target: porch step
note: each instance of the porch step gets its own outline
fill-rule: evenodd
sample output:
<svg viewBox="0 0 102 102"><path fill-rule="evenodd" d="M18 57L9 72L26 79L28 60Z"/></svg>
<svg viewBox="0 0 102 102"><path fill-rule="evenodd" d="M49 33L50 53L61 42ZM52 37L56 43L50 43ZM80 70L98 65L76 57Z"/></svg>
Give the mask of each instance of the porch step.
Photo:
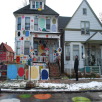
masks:
<svg viewBox="0 0 102 102"><path fill-rule="evenodd" d="M49 63L49 76L55 78L59 78L61 74L60 71L59 67L57 63Z"/></svg>

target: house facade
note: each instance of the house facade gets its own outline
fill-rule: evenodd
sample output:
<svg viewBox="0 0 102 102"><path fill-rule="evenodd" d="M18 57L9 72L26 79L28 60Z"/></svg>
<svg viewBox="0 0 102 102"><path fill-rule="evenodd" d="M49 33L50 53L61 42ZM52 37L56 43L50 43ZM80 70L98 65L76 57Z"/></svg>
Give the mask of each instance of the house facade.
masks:
<svg viewBox="0 0 102 102"><path fill-rule="evenodd" d="M13 62L14 58L14 52L10 46L4 43L1 43L0 48L0 62Z"/></svg>
<svg viewBox="0 0 102 102"><path fill-rule="evenodd" d="M45 64L49 62L51 63L55 63L57 59L57 57L61 56L61 41L60 43L61 34L58 30L58 20L59 14L50 8L46 5L46 0L30 0L29 2L30 4L14 12L14 15L16 19L16 23L15 40L15 60L16 58L20 59L17 61L23 64L27 64L27 61L30 59L31 62L34 62L31 64L36 65L47 65Z"/></svg>
<svg viewBox="0 0 102 102"><path fill-rule="evenodd" d="M79 59L79 69L81 69L87 66L91 67L89 68L94 68L96 66L98 69L101 64L102 54L102 25L92 9L89 4L86 0L83 0L82 2L76 11L73 15L72 17L65 28L64 35L64 67L64 71L68 73L70 73L72 72L74 68L74 64L75 56L77 55ZM101 73L101 70L100 71Z"/></svg>

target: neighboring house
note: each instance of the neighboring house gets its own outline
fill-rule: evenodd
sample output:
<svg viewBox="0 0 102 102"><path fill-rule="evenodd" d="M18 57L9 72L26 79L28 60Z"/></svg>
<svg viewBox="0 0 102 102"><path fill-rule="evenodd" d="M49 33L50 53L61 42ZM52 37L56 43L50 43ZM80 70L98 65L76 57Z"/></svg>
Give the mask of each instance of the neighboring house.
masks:
<svg viewBox="0 0 102 102"><path fill-rule="evenodd" d="M0 62L13 62L14 58L14 52L10 46L4 43L1 43L0 48Z"/></svg>
<svg viewBox="0 0 102 102"><path fill-rule="evenodd" d="M65 26L64 39L65 43L64 44L64 71L68 73L69 73L73 70L74 66L74 64L75 56L77 55L79 59L79 69L83 68L87 66L90 66L88 67L93 68L94 71L97 70L101 64L102 54L102 25L92 9L86 0L83 0L82 2L74 14L71 19L68 23L66 27ZM94 66L96 66L96 69L94 70Z"/></svg>
<svg viewBox="0 0 102 102"><path fill-rule="evenodd" d="M58 20L59 14L50 8L46 5L46 0L30 0L30 5L28 5L14 12L14 15L16 19L16 24L15 47L15 58L20 58L20 63L26 64L29 58L30 59L31 59L34 65L41 65L41 66L47 62L54 63L56 62L57 57L61 55L58 50L58 48L61 48L61 44L60 37L61 39L61 34L58 30Z"/></svg>

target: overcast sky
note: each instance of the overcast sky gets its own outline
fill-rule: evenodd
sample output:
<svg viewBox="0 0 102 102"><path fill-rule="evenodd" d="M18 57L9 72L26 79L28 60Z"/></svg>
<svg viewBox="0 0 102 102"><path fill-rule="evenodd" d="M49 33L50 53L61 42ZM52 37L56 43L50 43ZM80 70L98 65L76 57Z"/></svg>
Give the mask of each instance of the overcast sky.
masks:
<svg viewBox="0 0 102 102"><path fill-rule="evenodd" d="M0 13L1 11L0 18L0 22L1 26L0 27L1 27L0 32L0 43L3 42L5 43L6 41L14 50L14 46L15 32L15 18L13 14L13 12L17 10L22 7L23 7L23 1L25 0L1 0L0 5ZM46 5L47 5L54 10L60 14L60 16L67 16L71 17L78 7L82 1L83 0L46 0ZM102 11L102 0L87 0L94 11L98 17L100 17L99 15ZM29 3L28 1L30 0L28 0L27 3Z"/></svg>

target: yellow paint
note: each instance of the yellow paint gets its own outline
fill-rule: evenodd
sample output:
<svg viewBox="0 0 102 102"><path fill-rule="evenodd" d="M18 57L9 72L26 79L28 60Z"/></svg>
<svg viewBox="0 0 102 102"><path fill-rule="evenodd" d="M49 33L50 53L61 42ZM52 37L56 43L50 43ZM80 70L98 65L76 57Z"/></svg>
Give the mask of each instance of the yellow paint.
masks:
<svg viewBox="0 0 102 102"><path fill-rule="evenodd" d="M34 80L38 80L39 78L39 70L38 66L31 66L31 79Z"/></svg>
<svg viewBox="0 0 102 102"><path fill-rule="evenodd" d="M43 69L43 66L39 66L39 70Z"/></svg>
<svg viewBox="0 0 102 102"><path fill-rule="evenodd" d="M42 8L38 8L38 11L42 11Z"/></svg>
<svg viewBox="0 0 102 102"><path fill-rule="evenodd" d="M20 57L23 57L24 55L25 54L21 54Z"/></svg>

